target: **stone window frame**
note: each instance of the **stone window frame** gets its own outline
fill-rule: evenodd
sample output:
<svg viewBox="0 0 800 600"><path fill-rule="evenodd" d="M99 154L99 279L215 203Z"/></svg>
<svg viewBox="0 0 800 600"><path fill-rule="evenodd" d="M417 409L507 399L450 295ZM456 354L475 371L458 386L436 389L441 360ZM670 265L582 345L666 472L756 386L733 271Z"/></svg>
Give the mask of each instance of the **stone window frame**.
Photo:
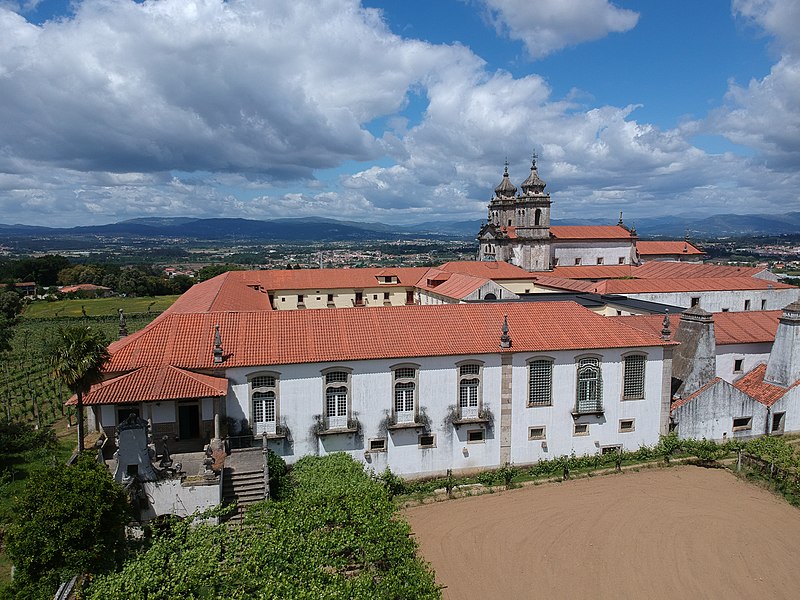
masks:
<svg viewBox="0 0 800 600"><path fill-rule="evenodd" d="M484 361L472 359L468 359L455 363L457 370L456 405L458 412L462 419L466 418L462 410L462 387L466 381L477 379L478 383L477 388L477 415L480 415L483 405L483 379ZM462 373L463 367L478 366L477 374L471 373Z"/></svg>
<svg viewBox="0 0 800 600"><path fill-rule="evenodd" d="M467 430L467 444L474 444L485 443L485 429L481 428L477 429L473 429ZM473 437L477 437L479 439L470 439Z"/></svg>
<svg viewBox="0 0 800 600"><path fill-rule="evenodd" d="M603 359L602 355L591 353L587 353L575 357L575 414L600 413L604 411L603 367ZM581 375L591 370L596 370L597 376L594 397L583 400L581 398ZM593 402L595 407L593 407L587 405ZM589 381L587 378L583 381Z"/></svg>
<svg viewBox="0 0 800 600"><path fill-rule="evenodd" d="M553 374L555 361L552 357L543 355L544 356L534 356L528 359L526 363L528 374L528 382L527 407L545 407L553 405ZM533 375L533 371L534 363L549 363L549 382L546 384L548 397L547 402L538 401L534 401L533 396L533 386L534 382Z"/></svg>
<svg viewBox="0 0 800 600"><path fill-rule="evenodd" d="M436 448L436 434L432 433L422 433L418 435L418 447L422 449ZM432 442L423 444L423 438L430 438Z"/></svg>
<svg viewBox="0 0 800 600"><path fill-rule="evenodd" d="M573 424L573 437L582 437L590 435L590 428L588 423L577 423L577 422Z"/></svg>
<svg viewBox="0 0 800 600"><path fill-rule="evenodd" d="M386 452L388 447L388 442L386 437L380 437L378 438L370 438L368 441L368 452Z"/></svg>
<svg viewBox="0 0 800 600"><path fill-rule="evenodd" d="M620 419L618 425L618 433L630 433L635 431L635 418L626 418L624 419Z"/></svg>
<svg viewBox="0 0 800 600"><path fill-rule="evenodd" d="M753 416L741 416L739 417L733 417L731 430L734 432L741 431L747 431L752 430L752 426ZM737 421L740 423L737 425Z"/></svg>
<svg viewBox="0 0 800 600"><path fill-rule="evenodd" d="M547 430L546 425L537 425L533 426L528 426L528 439L534 441L547 439ZM541 434L535 433L533 432L541 430Z"/></svg>
<svg viewBox="0 0 800 600"><path fill-rule="evenodd" d="M249 406L250 404L251 428L254 434L261 435L265 433L270 434L276 433L277 425L280 421L280 372L267 370L260 370L247 375ZM260 432L256 416L257 412L256 405L256 398L255 394L264 394L266 395L258 399L264 400L264 405L261 410L262 414L267 414L267 402L269 393L273 393L272 402L272 408L274 415L274 421L260 421L263 423L276 423L274 428L265 428ZM272 378L271 384L267 381L262 383L257 380L263 378Z"/></svg>
<svg viewBox="0 0 800 600"><path fill-rule="evenodd" d="M646 397L646 385L647 365L648 353L640 351L632 351L623 354L621 357L622 361L622 376L621 397L622 401L631 401L644 400ZM634 373L632 367L629 368L628 359L642 358L641 369L640 373ZM637 386L641 389L636 391L636 393L629 393L629 379L637 375L640 377Z"/></svg>
<svg viewBox="0 0 800 600"><path fill-rule="evenodd" d="M352 416L352 368L340 366L332 366L320 371L322 378L323 385L322 396L323 411L322 413L326 429L345 429ZM337 390L344 387L346 402L346 408L345 415L336 414L334 417L338 418L345 417L345 425L338 425L332 427L329 420L331 417L328 410L328 396L329 390ZM329 375L342 372L346 375L345 380L333 380L329 381ZM337 402L337 412L338 414L338 400Z"/></svg>
<svg viewBox="0 0 800 600"><path fill-rule="evenodd" d="M420 365L416 363L404 362L390 366L392 380L391 389L391 413L394 423L399 423L397 417L398 409L398 386L406 386L413 383L413 388L411 388L413 395L413 420L409 422L417 422L419 411L419 377ZM403 373L403 370L413 370L413 374Z"/></svg>

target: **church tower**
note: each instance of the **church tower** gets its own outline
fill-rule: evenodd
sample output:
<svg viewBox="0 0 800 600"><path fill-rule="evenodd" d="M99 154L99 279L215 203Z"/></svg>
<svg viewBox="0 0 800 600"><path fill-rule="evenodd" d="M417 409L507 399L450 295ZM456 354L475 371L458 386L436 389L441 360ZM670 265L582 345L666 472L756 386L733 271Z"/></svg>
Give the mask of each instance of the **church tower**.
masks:
<svg viewBox="0 0 800 600"><path fill-rule="evenodd" d="M495 189L495 194L488 207L488 220L479 233L479 260L493 260L509 262L529 271L550 270L550 212L551 202L549 194L544 191L546 183L538 176L535 153L532 158L530 174L521 186L522 192L518 194L517 188L511 183L506 162L502 181Z"/></svg>

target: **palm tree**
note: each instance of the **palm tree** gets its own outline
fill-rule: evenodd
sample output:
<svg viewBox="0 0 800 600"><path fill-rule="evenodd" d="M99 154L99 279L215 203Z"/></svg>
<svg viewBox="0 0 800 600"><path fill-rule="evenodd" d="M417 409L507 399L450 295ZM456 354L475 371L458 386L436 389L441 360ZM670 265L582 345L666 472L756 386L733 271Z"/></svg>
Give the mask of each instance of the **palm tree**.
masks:
<svg viewBox="0 0 800 600"><path fill-rule="evenodd" d="M78 443L79 452L84 450L83 396L90 390L92 384L102 381L102 367L110 356L106 347L106 340L102 334L88 326L59 327L56 335L46 353L46 360L51 370L51 376L59 380L71 390L77 397Z"/></svg>

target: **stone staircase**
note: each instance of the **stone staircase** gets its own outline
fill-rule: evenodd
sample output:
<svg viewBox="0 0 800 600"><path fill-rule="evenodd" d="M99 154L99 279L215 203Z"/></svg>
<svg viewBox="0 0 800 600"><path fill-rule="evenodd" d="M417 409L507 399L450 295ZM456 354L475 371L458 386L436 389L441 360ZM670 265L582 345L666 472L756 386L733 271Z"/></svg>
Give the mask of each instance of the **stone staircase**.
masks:
<svg viewBox="0 0 800 600"><path fill-rule="evenodd" d="M223 473L223 502L227 504L237 503L237 511L227 519L229 526L240 526L243 520L245 508L249 505L265 499L264 470L235 470L226 466Z"/></svg>

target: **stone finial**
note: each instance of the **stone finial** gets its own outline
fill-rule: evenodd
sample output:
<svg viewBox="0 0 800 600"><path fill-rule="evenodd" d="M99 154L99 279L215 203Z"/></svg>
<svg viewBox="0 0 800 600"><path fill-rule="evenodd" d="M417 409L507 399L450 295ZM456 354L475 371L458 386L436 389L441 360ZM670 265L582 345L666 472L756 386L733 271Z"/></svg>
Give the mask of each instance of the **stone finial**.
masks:
<svg viewBox="0 0 800 600"><path fill-rule="evenodd" d="M637 234L636 230L635 223L634 223L629 230L632 237L635 237Z"/></svg>
<svg viewBox="0 0 800 600"><path fill-rule="evenodd" d="M621 227L625 227L623 219L623 211L620 211L619 214L619 218L618 223L617 225Z"/></svg>
<svg viewBox="0 0 800 600"><path fill-rule="evenodd" d="M512 341L509 334L509 328L508 324L507 315L504 315L504 319L501 331L500 344L500 348L510 348L512 345Z"/></svg>
<svg viewBox="0 0 800 600"><path fill-rule="evenodd" d="M214 342L213 355L213 360L214 364L219 364L223 362L223 355L222 342L220 332L220 327L217 323L215 326Z"/></svg>
<svg viewBox="0 0 800 600"><path fill-rule="evenodd" d="M118 309L119 317L119 323L118 338L121 339L128 336L128 332L124 312L122 308Z"/></svg>
<svg viewBox="0 0 800 600"><path fill-rule="evenodd" d="M671 336L670 323L669 313L669 309L665 309L665 313L664 318L662 323L662 327L661 336L664 341L669 341Z"/></svg>

